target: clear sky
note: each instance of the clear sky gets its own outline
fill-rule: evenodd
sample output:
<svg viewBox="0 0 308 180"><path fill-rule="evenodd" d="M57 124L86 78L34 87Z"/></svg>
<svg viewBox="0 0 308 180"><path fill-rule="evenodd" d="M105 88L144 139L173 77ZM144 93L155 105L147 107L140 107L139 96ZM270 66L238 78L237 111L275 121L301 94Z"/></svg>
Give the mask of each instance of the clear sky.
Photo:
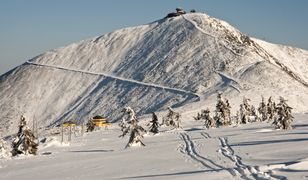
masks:
<svg viewBox="0 0 308 180"><path fill-rule="evenodd" d="M308 50L308 0L151 0L48 0L0 0L0 75L16 66L21 64L31 58L48 50L67 45L74 42L104 34L120 28L144 24L163 18L168 13L172 11L177 7L181 7L188 11L191 9L195 9L200 12L204 12L212 16L225 20L243 32L251 36L271 42L299 47Z"/></svg>

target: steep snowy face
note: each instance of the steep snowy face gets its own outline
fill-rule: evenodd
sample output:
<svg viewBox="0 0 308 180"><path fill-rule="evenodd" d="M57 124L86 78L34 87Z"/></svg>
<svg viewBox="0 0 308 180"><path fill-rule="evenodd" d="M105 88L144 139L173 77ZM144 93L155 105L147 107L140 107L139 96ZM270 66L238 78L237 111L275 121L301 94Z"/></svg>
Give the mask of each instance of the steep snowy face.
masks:
<svg viewBox="0 0 308 180"><path fill-rule="evenodd" d="M0 102L1 106L0 123L7 128L15 128L20 114L25 114L30 119L37 119L41 126L52 125L68 120L75 120L79 122L87 121L92 115L101 114L107 116L113 121L119 119L121 109L126 106L132 106L139 115L164 109L168 106L179 107L194 102L201 101L207 104L216 95L217 91L221 91L236 104L244 96L260 101L258 95L271 96L284 96L290 100L290 105L294 106L296 111L308 111L306 103L308 99L307 89L308 85L308 52L303 50L275 45L248 37L227 23L204 14L198 13L192 13L172 18L164 19L145 25L123 29L101 36L47 52L32 59L22 65L0 77Z"/></svg>

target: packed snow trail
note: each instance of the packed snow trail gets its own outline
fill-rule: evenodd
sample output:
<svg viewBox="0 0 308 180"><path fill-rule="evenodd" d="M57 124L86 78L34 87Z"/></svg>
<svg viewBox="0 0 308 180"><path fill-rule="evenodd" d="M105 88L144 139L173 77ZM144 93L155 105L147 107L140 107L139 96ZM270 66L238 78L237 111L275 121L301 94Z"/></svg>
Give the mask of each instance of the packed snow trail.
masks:
<svg viewBox="0 0 308 180"><path fill-rule="evenodd" d="M282 176L274 176L268 173L260 171L258 171L255 167L246 165L242 162L242 158L236 155L235 154L234 150L231 147L228 142L228 139L223 137L221 137L219 138L221 146L220 152L226 157L235 163L236 168L235 170L240 174L243 179L252 179L249 177L252 177L257 180L259 179L270 180L282 179L286 179L286 177Z"/></svg>
<svg viewBox="0 0 308 180"><path fill-rule="evenodd" d="M256 53L265 59L266 59L272 64L273 64L279 67L284 71L291 77L297 81L298 82L302 84L306 87L308 87L308 82L307 82L300 77L286 66L279 61L279 60L269 53L262 47L260 45L253 41L256 49L257 49ZM198 30L204 34L211 37L215 39L216 43L218 43L218 38L219 37L213 36L215 35L210 34L201 28L192 20L186 17L184 16L186 15L182 15L180 16L184 18L183 19L190 23ZM223 46L229 50L236 55L243 57L245 56L236 52L232 49L226 45L222 43L219 43L219 44Z"/></svg>
<svg viewBox="0 0 308 180"><path fill-rule="evenodd" d="M30 65L40 66L54 68L62 70L70 71L74 72L83 73L100 76L108 77L113 79L132 83L149 87L158 88L163 90L174 91L180 93L182 93L196 97L200 100L200 95L197 94L192 92L180 89L163 86L155 84L147 83L130 79L128 79L112 75L103 73L97 73L81 70L69 68L52 65L42 64L41 64L28 61L26 63Z"/></svg>
<svg viewBox="0 0 308 180"><path fill-rule="evenodd" d="M202 33L215 39L215 42L218 43L218 38L218 37L207 32L198 26L194 21L189 19L186 17L184 16L186 15L182 15L180 16L184 18L183 19L190 23L198 30ZM234 54L239 56L244 57L244 55L238 53L234 51L234 50L222 43L219 43L219 44L223 46L227 49L229 50ZM219 47L218 45L217 43L217 47Z"/></svg>
<svg viewBox="0 0 308 180"><path fill-rule="evenodd" d="M209 169L213 171L220 171L225 170L229 172L232 176L234 176L236 175L234 171L232 169L228 169L223 167L219 165L213 161L197 153L194 142L192 141L190 136L186 133L180 133L180 136L184 143L185 146L183 154L184 153L190 157L190 158L199 163L203 165L204 167ZM208 134L205 136L210 137Z"/></svg>

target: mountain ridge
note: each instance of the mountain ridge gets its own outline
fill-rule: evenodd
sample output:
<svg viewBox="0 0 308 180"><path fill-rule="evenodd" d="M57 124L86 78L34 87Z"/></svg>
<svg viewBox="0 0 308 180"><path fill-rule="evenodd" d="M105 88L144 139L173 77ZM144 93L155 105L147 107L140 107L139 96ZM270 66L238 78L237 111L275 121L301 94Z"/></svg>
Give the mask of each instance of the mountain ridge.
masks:
<svg viewBox="0 0 308 180"><path fill-rule="evenodd" d="M18 116L23 113L31 119L40 118L40 126L55 125L66 120L75 120L79 122L84 122L95 114L105 114L113 121L120 119L120 110L125 106L131 106L137 111L139 115L161 110L169 106L178 107L185 105L189 107L192 102L200 102L203 106L193 107L197 109L214 104L216 93L221 90L233 102L234 110L238 107L242 97L258 94L268 96L285 96L294 107L296 112L307 112L308 108L304 103L308 98L307 90L308 84L308 51L290 47L274 45L254 38L249 37L225 22L201 13L189 13L178 17L163 19L144 25L122 29L63 47L39 55L0 77L1 101L1 124L10 129L17 126ZM255 104L260 98L256 97L252 100Z"/></svg>

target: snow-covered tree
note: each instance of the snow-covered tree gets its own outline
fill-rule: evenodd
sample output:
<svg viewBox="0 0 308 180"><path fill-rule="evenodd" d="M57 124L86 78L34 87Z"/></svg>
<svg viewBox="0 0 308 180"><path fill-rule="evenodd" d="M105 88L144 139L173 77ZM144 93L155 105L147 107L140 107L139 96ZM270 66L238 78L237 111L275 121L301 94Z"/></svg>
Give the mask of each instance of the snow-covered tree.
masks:
<svg viewBox="0 0 308 180"><path fill-rule="evenodd" d="M12 144L12 155L15 156L19 154L32 154L36 155L38 146L37 142L36 144L37 139L32 132L28 126L27 128L27 123L24 117L22 115L20 121L19 125L19 129L17 135L13 141Z"/></svg>
<svg viewBox="0 0 308 180"><path fill-rule="evenodd" d="M95 125L93 121L91 120L89 120L86 125L87 129L86 128L86 132L90 132L94 131L95 127Z"/></svg>
<svg viewBox="0 0 308 180"><path fill-rule="evenodd" d="M291 123L293 122L293 118L294 118L291 114L292 107L291 109L291 107L287 105L286 100L282 97L280 97L280 102L278 103L276 108L277 114L274 119L273 125L274 125L276 129L286 129L284 130L292 129Z"/></svg>
<svg viewBox="0 0 308 180"><path fill-rule="evenodd" d="M240 118L240 123L245 124L247 124L249 121L249 114L246 109L243 103L242 105L241 103L240 108L239 114Z"/></svg>
<svg viewBox="0 0 308 180"><path fill-rule="evenodd" d="M239 109L236 113L236 116L234 118L234 124L238 125L241 124L241 117Z"/></svg>
<svg viewBox="0 0 308 180"><path fill-rule="evenodd" d="M214 120L211 116L210 114L210 110L208 108L205 110L201 110L201 113L198 113L197 117L194 117L195 120L204 120L204 126L207 128L215 127L216 125L215 121Z"/></svg>
<svg viewBox="0 0 308 180"><path fill-rule="evenodd" d="M261 116L261 120L264 121L266 121L268 118L268 114L267 110L268 110L267 106L264 100L264 98L262 95L262 102L259 104L258 111Z"/></svg>
<svg viewBox="0 0 308 180"><path fill-rule="evenodd" d="M202 110L201 115L202 119L204 119L204 126L207 128L215 127L216 125L214 120L211 116L210 114L210 110L207 108L206 110Z"/></svg>
<svg viewBox="0 0 308 180"><path fill-rule="evenodd" d="M150 132L154 134L156 134L160 131L158 130L159 124L158 119L156 114L153 112L152 115L152 120L149 122L151 123L149 131Z"/></svg>
<svg viewBox="0 0 308 180"><path fill-rule="evenodd" d="M274 101L273 102L272 97L269 97L267 105L268 120L269 121L273 120L274 117L276 112L276 105Z"/></svg>
<svg viewBox="0 0 308 180"><path fill-rule="evenodd" d="M181 120L180 122L180 117L181 117L179 113L174 111L171 107L168 107L168 113L165 118L164 116L163 119L162 125L171 126L177 129L178 128L180 128Z"/></svg>
<svg viewBox="0 0 308 180"><path fill-rule="evenodd" d="M9 157L10 155L10 151L9 153L8 147L6 143L3 139L0 139L0 159Z"/></svg>
<svg viewBox="0 0 308 180"><path fill-rule="evenodd" d="M245 124L252 121L253 120L257 121L258 119L258 117L254 106L250 104L250 99L244 97L243 99L243 103L240 106L240 115L241 123Z"/></svg>
<svg viewBox="0 0 308 180"><path fill-rule="evenodd" d="M124 116L126 115L127 116L122 118L124 119L121 119L128 123L132 122L133 121L138 121L136 115L135 111L130 107L126 107L121 111L124 112Z"/></svg>
<svg viewBox="0 0 308 180"><path fill-rule="evenodd" d="M224 100L223 96L222 98L222 93L218 93L217 97L217 101L215 114L214 119L216 121L216 125L219 126L223 125L223 126L232 124L231 123L231 115L230 111L231 107L228 100Z"/></svg>
<svg viewBox="0 0 308 180"><path fill-rule="evenodd" d="M132 108L128 107L127 107L123 109L123 112L128 115L128 118L126 119L123 118L121 123L119 124L123 133L118 137L123 137L127 134L130 133L130 137L128 142L125 148L137 145L141 146L139 145L145 146L143 142L140 140L143 138L143 134L146 132L144 128L139 125L138 126L138 121L134 111Z"/></svg>

